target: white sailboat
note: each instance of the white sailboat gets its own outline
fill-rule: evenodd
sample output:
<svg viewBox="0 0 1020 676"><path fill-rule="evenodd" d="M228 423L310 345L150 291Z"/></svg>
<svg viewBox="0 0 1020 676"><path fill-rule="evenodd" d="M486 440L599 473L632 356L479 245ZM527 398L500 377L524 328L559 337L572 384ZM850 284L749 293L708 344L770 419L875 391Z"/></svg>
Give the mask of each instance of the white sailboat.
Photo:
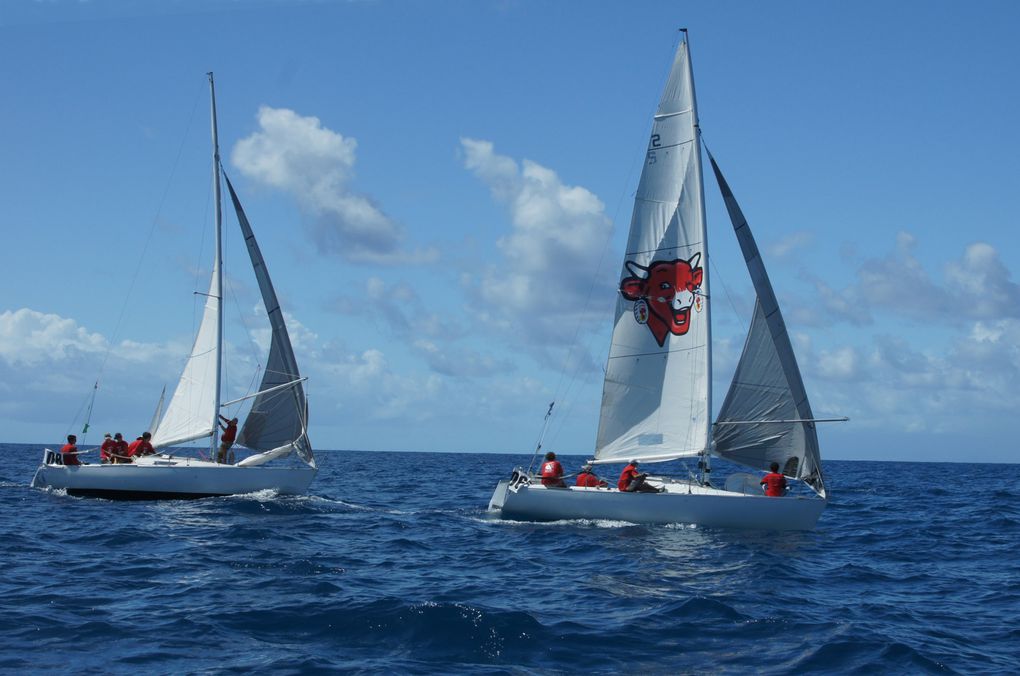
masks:
<svg viewBox="0 0 1020 676"><path fill-rule="evenodd" d="M627 248L623 263L593 463L659 462L697 457L701 475L683 478L649 477L648 483L662 492L622 492L614 487L545 487L522 467L497 485L488 507L505 518L526 520L605 519L644 523L686 523L717 527L793 530L813 529L827 502L822 470L814 419L778 303L750 230L714 159L709 155L758 298L741 358L718 417L712 425L712 357L707 240L700 135L689 48L685 30L653 122L646 158L636 196ZM812 489L804 495L764 496L758 474L733 473L721 488L708 482L712 455L761 471L776 461L788 480L798 480Z"/></svg>
<svg viewBox="0 0 1020 676"><path fill-rule="evenodd" d="M221 380L223 344L221 176L213 76L209 72L216 232L213 268L202 319L192 350L171 399L164 412L162 394L156 415L163 414L151 438L158 452L123 464L63 465L60 453L47 449L32 482L33 487L63 489L72 495L125 499L191 498L246 493L269 489L283 494L304 494L318 470L307 433L307 400L283 315L263 258L248 221L229 179L224 175L260 289L272 333L270 350L259 391L236 401L221 403ZM221 408L254 399L236 443L255 452L237 463L215 461ZM170 453L169 447L208 438L210 460ZM296 456L291 462L266 463L290 455Z"/></svg>

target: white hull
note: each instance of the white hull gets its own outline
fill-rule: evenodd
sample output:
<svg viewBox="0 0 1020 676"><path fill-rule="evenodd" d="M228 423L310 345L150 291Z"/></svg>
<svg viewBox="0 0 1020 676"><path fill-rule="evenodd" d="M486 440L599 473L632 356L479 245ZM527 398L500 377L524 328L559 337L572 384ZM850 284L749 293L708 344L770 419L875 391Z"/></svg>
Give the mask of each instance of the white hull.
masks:
<svg viewBox="0 0 1020 676"><path fill-rule="evenodd" d="M272 490L282 494L304 494L317 472L313 467L242 467L199 460L194 458L154 455L140 458L130 464L98 464L67 466L44 461L33 478L32 487L63 489L71 495L117 499L184 499L249 493L264 490ZM47 448L47 457L54 453Z"/></svg>
<svg viewBox="0 0 1020 676"><path fill-rule="evenodd" d="M625 493L612 488L549 488L533 484L523 486L516 492L510 491L508 479L498 483L489 505L489 510L499 512L501 518L515 520L544 521L584 519L622 521L645 524L694 524L709 527L768 530L812 530L827 503L821 498L799 497L770 497L735 492L683 482L655 481L654 485L666 485L666 493Z"/></svg>

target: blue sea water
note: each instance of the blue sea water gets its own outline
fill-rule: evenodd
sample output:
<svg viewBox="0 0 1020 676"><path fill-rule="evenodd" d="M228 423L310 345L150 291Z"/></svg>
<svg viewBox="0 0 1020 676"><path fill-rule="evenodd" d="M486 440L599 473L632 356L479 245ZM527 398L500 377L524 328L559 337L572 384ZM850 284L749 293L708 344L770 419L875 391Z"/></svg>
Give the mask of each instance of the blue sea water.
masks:
<svg viewBox="0 0 1020 676"><path fill-rule="evenodd" d="M526 457L484 454L320 452L320 472L308 496L282 497L265 494L187 501L125 503L73 497L29 488L40 447L0 443L0 529L3 568L0 577L0 670L5 672L124 673L245 672L548 673L1016 673L1020 668L1020 465L825 462L832 498L815 531L804 533L739 532L683 526L644 526L615 522L518 523L495 520L484 511L495 483Z"/></svg>

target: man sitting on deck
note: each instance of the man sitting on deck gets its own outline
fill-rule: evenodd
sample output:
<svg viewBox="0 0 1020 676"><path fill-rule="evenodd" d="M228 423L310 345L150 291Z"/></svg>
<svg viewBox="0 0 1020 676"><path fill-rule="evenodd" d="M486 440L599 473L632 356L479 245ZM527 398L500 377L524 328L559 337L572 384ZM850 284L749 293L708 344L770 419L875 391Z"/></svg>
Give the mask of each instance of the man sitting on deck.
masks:
<svg viewBox="0 0 1020 676"><path fill-rule="evenodd" d="M618 489L622 492L662 492L666 489L658 489L646 483L647 474L638 472L637 465L640 463L636 460L631 460L621 474L618 484Z"/></svg>
<svg viewBox="0 0 1020 676"><path fill-rule="evenodd" d="M581 487L606 487L608 486L607 482L601 479L593 473L591 463L586 463L582 468L576 479L575 485Z"/></svg>
<svg viewBox="0 0 1020 676"><path fill-rule="evenodd" d="M130 458L152 454L156 452L150 442L151 434L148 432L144 432L143 435L130 444L128 448L127 454Z"/></svg>
<svg viewBox="0 0 1020 676"><path fill-rule="evenodd" d="M552 487L567 488L563 478L564 472L561 463L557 460L554 452L548 452L545 456L545 460L541 467L541 484L548 487Z"/></svg>
<svg viewBox="0 0 1020 676"><path fill-rule="evenodd" d="M60 449L62 462L66 466L76 466L82 464L78 458L78 450L76 444L76 435L71 434L67 436L67 443Z"/></svg>

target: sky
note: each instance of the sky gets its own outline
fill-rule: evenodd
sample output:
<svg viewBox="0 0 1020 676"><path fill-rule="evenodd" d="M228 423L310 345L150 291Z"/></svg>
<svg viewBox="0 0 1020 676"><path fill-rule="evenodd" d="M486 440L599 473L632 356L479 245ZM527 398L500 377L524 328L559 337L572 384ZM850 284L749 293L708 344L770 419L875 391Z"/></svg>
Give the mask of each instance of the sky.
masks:
<svg viewBox="0 0 1020 676"><path fill-rule="evenodd" d="M286 316L310 400L310 438L317 449L531 453L550 401L556 402L543 447L565 454L592 453L620 266L649 128L682 26L689 30L703 140L716 156L754 231L784 312L816 417L850 417L819 429L823 459L1020 462L1020 249L1016 246L1020 205L1019 4L1011 1L706 2L203 0L6 0L0 7L0 435L6 442L54 444L81 425L96 383L90 442L111 430L135 436L148 426L162 387L173 388L194 336L211 265L213 225L207 72L215 71L221 154L263 250ZM721 201L707 182L716 408L721 402L744 340L754 296ZM253 276L229 204L226 213L226 397L249 392L269 336Z"/></svg>

